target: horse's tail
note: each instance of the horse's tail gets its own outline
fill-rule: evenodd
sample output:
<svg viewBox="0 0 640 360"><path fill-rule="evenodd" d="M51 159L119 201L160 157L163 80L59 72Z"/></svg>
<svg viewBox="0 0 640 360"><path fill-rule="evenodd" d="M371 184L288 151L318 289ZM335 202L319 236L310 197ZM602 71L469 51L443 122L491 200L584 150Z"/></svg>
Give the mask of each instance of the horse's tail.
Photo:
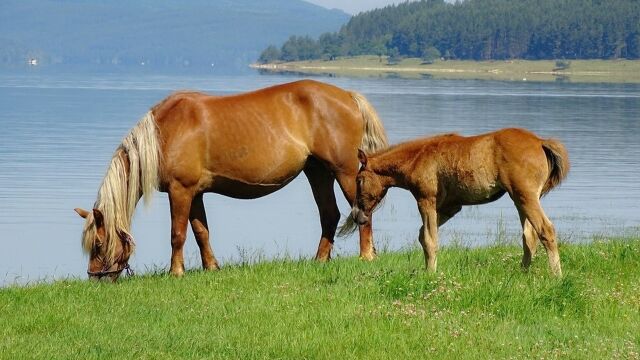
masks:
<svg viewBox="0 0 640 360"><path fill-rule="evenodd" d="M360 147L365 153L370 154L388 148L388 140L382 122L374 108L364 96L356 92L350 92L351 96L356 103L364 119L364 132Z"/></svg>
<svg viewBox="0 0 640 360"><path fill-rule="evenodd" d="M542 189L541 196L543 196L555 187L559 185L566 177L570 168L568 153L565 147L559 140L553 139L547 139L542 141L542 146L548 161L549 167L549 176Z"/></svg>
<svg viewBox="0 0 640 360"><path fill-rule="evenodd" d="M360 146L360 149L369 154L385 149L389 146L385 130L383 124L374 108L364 96L356 92L351 92L351 96L356 103L363 117L364 123L364 131ZM348 215L344 222L340 227L338 233L338 237L344 237L356 231L357 225L352 216Z"/></svg>

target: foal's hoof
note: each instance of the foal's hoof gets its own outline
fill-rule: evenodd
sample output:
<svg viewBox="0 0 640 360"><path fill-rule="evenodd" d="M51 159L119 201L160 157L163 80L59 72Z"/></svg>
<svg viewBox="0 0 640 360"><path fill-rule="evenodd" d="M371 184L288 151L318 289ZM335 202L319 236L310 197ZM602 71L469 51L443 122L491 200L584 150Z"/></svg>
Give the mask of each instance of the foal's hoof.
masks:
<svg viewBox="0 0 640 360"><path fill-rule="evenodd" d="M215 271L220 270L220 267L217 262L212 264L203 266L203 269L206 271Z"/></svg>

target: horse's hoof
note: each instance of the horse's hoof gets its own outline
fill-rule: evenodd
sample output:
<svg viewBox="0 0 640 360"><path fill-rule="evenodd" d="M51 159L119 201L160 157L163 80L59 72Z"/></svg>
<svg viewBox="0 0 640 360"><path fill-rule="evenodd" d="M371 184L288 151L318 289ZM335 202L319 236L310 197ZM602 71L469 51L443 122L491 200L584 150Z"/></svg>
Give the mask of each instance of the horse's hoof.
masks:
<svg viewBox="0 0 640 360"><path fill-rule="evenodd" d="M181 277L184 275L184 270L182 269L177 269L179 270L173 269L172 270L171 268L170 273L172 276L180 278Z"/></svg>
<svg viewBox="0 0 640 360"><path fill-rule="evenodd" d="M375 260L376 256L375 253L369 253L367 254L361 254L359 257L360 260L367 261L371 261Z"/></svg>

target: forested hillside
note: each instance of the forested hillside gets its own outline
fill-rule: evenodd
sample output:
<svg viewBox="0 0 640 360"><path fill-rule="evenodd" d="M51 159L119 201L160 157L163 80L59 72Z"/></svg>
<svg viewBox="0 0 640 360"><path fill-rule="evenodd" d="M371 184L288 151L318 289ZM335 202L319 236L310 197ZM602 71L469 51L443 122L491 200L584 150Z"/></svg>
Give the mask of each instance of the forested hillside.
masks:
<svg viewBox="0 0 640 360"><path fill-rule="evenodd" d="M247 67L269 43L285 41L293 32L311 36L338 29L348 21L349 17L345 12L327 9L299 0L90 0L0 0L0 69L13 69L25 68L29 59L40 68L66 68L76 70L116 71L120 69L148 69L166 71L246 71Z"/></svg>
<svg viewBox="0 0 640 360"><path fill-rule="evenodd" d="M264 50L259 59L260 63L280 60L289 61L369 54L394 57L422 57L426 60L435 58L487 60L492 59L602 59L621 58L636 59L640 57L640 1L634 0L468 0L449 4L443 0L424 0L416 2L410 2L362 13L354 17L337 32L323 34L317 40L307 36L293 36L279 48L273 45Z"/></svg>

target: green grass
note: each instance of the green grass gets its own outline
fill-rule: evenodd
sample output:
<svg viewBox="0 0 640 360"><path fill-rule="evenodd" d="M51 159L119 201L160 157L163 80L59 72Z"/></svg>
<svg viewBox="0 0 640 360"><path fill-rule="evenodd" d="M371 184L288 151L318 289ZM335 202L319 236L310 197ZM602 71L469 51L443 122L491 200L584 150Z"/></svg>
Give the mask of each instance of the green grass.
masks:
<svg viewBox="0 0 640 360"><path fill-rule="evenodd" d="M45 358L50 359L79 358L84 359L259 358L380 359L397 358L482 359L497 358L638 359L640 351L640 238L597 241L587 245L562 244L561 252L565 275L561 280L550 277L543 249L536 257L529 273L519 271L520 248L507 245L478 248L449 247L440 250L438 274L426 274L421 251L382 254L375 262L366 262L344 257L323 265L308 261L280 260L245 266L229 266L218 272L193 271L179 279L161 274L132 277L115 284L69 281L0 289L0 359Z"/></svg>
<svg viewBox="0 0 640 360"><path fill-rule="evenodd" d="M533 61L525 60L480 61L460 60L436 61L432 64L424 64L421 59L411 58L403 59L400 63L393 65L387 64L386 58L381 58L377 56L342 57L331 61L315 60L263 65L272 71L299 72L311 74L330 74L355 77L397 77L414 78L465 79L495 80L508 81L563 81L587 83L640 83L640 60L570 60L568 68L561 70L557 68L555 60L537 60Z"/></svg>

